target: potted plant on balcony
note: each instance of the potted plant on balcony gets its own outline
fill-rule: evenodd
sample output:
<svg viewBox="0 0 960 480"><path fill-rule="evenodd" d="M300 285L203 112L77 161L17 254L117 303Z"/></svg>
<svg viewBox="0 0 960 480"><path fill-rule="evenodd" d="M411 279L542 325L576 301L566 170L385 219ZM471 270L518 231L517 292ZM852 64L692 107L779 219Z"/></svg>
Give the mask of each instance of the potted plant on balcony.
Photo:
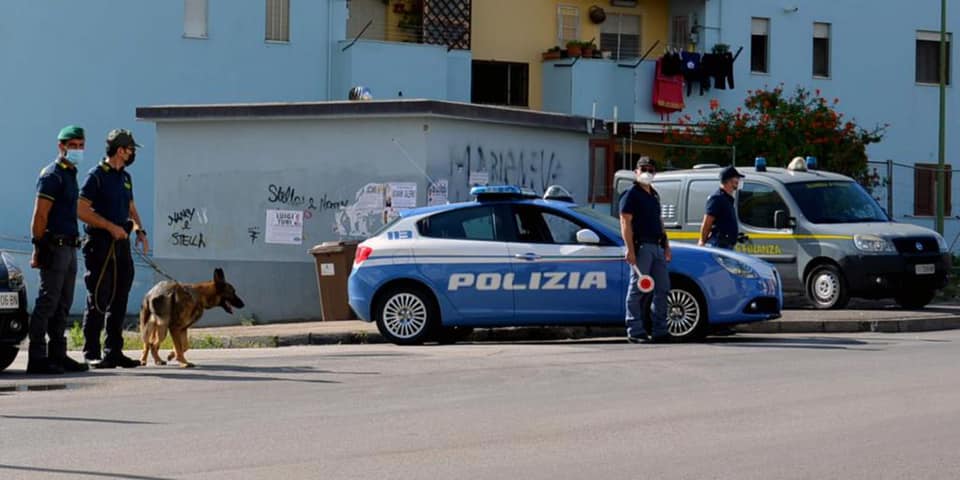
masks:
<svg viewBox="0 0 960 480"><path fill-rule="evenodd" d="M561 49L559 46L555 46L542 53L543 60L545 61L550 60L557 59L561 58Z"/></svg>
<svg viewBox="0 0 960 480"><path fill-rule="evenodd" d="M578 57L582 56L582 49L581 42L576 40L570 40L566 46L569 57Z"/></svg>
<svg viewBox="0 0 960 480"><path fill-rule="evenodd" d="M581 42L580 44L582 56L586 58L592 58L593 54L593 47L592 42Z"/></svg>

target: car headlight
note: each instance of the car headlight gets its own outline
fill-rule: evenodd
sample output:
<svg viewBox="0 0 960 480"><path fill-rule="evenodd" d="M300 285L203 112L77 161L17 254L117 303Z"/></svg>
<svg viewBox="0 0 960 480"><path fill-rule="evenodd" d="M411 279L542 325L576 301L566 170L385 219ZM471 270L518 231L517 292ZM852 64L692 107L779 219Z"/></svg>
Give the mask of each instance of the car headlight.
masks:
<svg viewBox="0 0 960 480"><path fill-rule="evenodd" d="M897 253L892 243L887 240L875 235L868 234L854 235L854 243L857 249L865 252L876 253Z"/></svg>
<svg viewBox="0 0 960 480"><path fill-rule="evenodd" d="M758 274L754 269L745 263L734 258L721 255L714 254L713 257L721 266L731 274L745 278L757 278Z"/></svg>
<svg viewBox="0 0 960 480"><path fill-rule="evenodd" d="M24 278L22 272L18 270L8 269L8 286L11 291L19 291L23 287L24 283Z"/></svg>
<svg viewBox="0 0 960 480"><path fill-rule="evenodd" d="M943 236L939 234L935 234L940 250L941 253L946 253L948 252L950 247L949 246Z"/></svg>

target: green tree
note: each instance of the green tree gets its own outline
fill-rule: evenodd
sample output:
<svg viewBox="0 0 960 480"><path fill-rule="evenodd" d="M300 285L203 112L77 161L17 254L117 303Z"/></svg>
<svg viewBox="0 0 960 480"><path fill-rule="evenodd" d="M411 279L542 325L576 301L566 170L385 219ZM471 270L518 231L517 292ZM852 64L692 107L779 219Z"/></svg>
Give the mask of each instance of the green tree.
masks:
<svg viewBox="0 0 960 480"><path fill-rule="evenodd" d="M730 164L731 151L707 149L685 148L691 146L736 146L736 165L753 165L755 156L766 157L768 166L786 166L795 156L815 156L818 160L818 168L847 175L866 183L868 175L866 146L881 141L889 125L878 126L870 131L860 127L853 120L845 121L844 115L836 110L841 100L834 98L831 103L821 96L820 90L810 91L798 87L791 96L785 96L782 85L774 89L750 91L743 105L732 111L719 108L717 102L711 102L710 112L698 111L699 120L687 115L681 118L679 126L669 127L665 133L665 142L671 145L666 152L668 161L675 167L686 168L698 163Z"/></svg>

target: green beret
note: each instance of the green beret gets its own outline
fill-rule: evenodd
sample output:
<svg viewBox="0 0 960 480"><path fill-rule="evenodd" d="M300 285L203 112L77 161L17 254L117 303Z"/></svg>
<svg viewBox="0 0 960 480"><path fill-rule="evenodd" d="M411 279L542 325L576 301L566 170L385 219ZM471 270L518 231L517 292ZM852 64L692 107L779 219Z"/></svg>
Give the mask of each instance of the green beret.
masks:
<svg viewBox="0 0 960 480"><path fill-rule="evenodd" d="M69 125L60 130L58 137L58 141L65 141L77 139L81 139L81 140L85 138L84 130L80 127L75 125Z"/></svg>

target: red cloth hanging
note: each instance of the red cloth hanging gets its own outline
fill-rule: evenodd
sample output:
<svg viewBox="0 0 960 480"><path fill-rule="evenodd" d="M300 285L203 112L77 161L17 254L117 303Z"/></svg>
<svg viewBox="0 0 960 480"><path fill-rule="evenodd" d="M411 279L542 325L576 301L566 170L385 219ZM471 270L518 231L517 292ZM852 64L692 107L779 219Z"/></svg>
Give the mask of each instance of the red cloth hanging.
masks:
<svg viewBox="0 0 960 480"><path fill-rule="evenodd" d="M667 76L662 74L662 59L657 59L656 64L655 77L653 89L653 105L654 111L663 115L683 110L685 106L683 92L683 79L682 75Z"/></svg>

